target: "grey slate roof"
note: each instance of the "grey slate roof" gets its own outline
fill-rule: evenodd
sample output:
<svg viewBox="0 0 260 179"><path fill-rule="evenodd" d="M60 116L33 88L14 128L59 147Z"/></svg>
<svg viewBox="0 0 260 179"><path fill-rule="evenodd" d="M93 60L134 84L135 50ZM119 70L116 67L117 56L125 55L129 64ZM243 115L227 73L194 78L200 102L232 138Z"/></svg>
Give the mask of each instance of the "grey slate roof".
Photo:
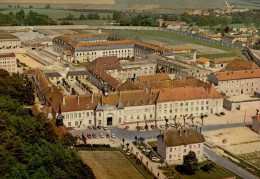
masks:
<svg viewBox="0 0 260 179"><path fill-rule="evenodd" d="M45 75L48 77L61 77L61 74L57 72L45 72Z"/></svg>
<svg viewBox="0 0 260 179"><path fill-rule="evenodd" d="M85 71L69 71L67 74L67 76L76 76L87 75L87 72Z"/></svg>

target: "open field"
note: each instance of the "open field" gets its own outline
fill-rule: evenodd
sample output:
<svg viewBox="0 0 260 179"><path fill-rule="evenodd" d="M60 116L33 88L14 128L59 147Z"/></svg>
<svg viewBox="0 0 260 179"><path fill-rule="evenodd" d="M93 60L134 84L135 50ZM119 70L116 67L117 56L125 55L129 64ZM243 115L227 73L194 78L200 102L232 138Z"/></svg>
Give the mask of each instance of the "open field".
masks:
<svg viewBox="0 0 260 179"><path fill-rule="evenodd" d="M237 8L250 8L252 7L257 8L255 7L260 7L260 1L258 0L229 0L229 2L230 4L235 6Z"/></svg>
<svg viewBox="0 0 260 179"><path fill-rule="evenodd" d="M205 140L210 143L213 143L226 149L232 153L237 154L242 154L249 153L257 151L260 151L260 135L257 134L248 128L246 127L236 127L234 128L222 129L211 131L203 131L203 135L205 136ZM223 143L224 139L226 139L227 143Z"/></svg>
<svg viewBox="0 0 260 179"><path fill-rule="evenodd" d="M240 157L252 164L257 167L260 168L260 152L255 152L251 153L245 154L240 155Z"/></svg>
<svg viewBox="0 0 260 179"><path fill-rule="evenodd" d="M44 65L40 63L35 60L29 56L25 54L15 54L17 58L20 62L25 64L29 67L34 68L43 66Z"/></svg>
<svg viewBox="0 0 260 179"><path fill-rule="evenodd" d="M122 177L126 179L132 179L132 178L136 179L140 179L144 178L142 176L136 169L120 152L116 151L79 151L79 156L83 162L87 164L90 168L91 167L97 179L121 179Z"/></svg>
<svg viewBox="0 0 260 179"><path fill-rule="evenodd" d="M14 3L16 4L21 3L31 3L35 4L35 3L39 4L44 3L54 3L67 4L71 4L72 2L71 0L61 0L54 2L56 1L50 0L36 0L38 1L32 0L0 0L0 3L11 3L9 4ZM114 4L115 2L115 0L100 0L96 1L90 0L73 0L74 5L75 4Z"/></svg>
<svg viewBox="0 0 260 179"><path fill-rule="evenodd" d="M216 58L222 55L219 54L226 54L222 56L224 57L229 56L240 56L240 51L238 50L225 47L196 39L169 32L157 31L148 31L142 30L138 31L130 30L106 30L106 32L112 33L130 38L134 38L138 37L139 38L143 41L152 43L170 48L177 47L191 47L196 49L199 51L198 55L209 54L211 54L210 58ZM219 55L215 57L214 54Z"/></svg>

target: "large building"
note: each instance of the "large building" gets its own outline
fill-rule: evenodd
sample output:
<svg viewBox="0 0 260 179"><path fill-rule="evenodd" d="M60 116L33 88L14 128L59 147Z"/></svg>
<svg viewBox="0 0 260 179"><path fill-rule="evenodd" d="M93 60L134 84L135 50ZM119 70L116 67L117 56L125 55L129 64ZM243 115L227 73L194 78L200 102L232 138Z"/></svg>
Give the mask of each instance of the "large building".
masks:
<svg viewBox="0 0 260 179"><path fill-rule="evenodd" d="M193 130L189 128L188 129L180 130L176 130L164 132L163 134L158 136L157 143L157 153L169 164L181 164L183 161L183 157L189 153L191 151L195 152L197 158L200 162L203 155L203 151L204 145L205 140L202 134Z"/></svg>
<svg viewBox="0 0 260 179"><path fill-rule="evenodd" d="M17 71L17 61L16 57L14 53L0 53L0 69L3 69L9 72L10 73L16 73Z"/></svg>
<svg viewBox="0 0 260 179"><path fill-rule="evenodd" d="M225 93L226 96L231 96L243 94L254 94L254 92L260 90L260 69L254 69L252 70L247 70L231 71L219 72L213 73L208 76L208 81L212 84L214 84L214 87L221 93Z"/></svg>
<svg viewBox="0 0 260 179"><path fill-rule="evenodd" d="M166 51L168 52L169 50L160 46L155 45L146 43L139 40L134 40L121 37L110 34L76 34L72 35L66 35L55 37L53 40L53 47L54 51L63 54L63 58L68 61L75 63L87 62L92 61L99 57L116 56L121 59L127 59L137 57L144 57L149 54L153 53L157 53L162 54Z"/></svg>
<svg viewBox="0 0 260 179"><path fill-rule="evenodd" d="M21 46L21 40L17 37L11 34L0 34L0 49L9 49L20 48Z"/></svg>

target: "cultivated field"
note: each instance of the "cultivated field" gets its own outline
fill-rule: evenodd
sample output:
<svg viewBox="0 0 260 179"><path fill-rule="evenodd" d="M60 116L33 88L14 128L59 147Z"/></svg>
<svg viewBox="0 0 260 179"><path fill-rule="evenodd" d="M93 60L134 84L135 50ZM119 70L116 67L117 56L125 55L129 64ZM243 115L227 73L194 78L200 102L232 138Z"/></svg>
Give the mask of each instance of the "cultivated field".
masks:
<svg viewBox="0 0 260 179"><path fill-rule="evenodd" d="M83 162L87 164L90 168L91 167L97 179L123 179L121 178L128 179L140 179L144 178L142 176L136 169L120 152L116 151L79 151L79 156Z"/></svg>
<svg viewBox="0 0 260 179"><path fill-rule="evenodd" d="M48 3L54 3L67 4L71 4L72 2L71 0L58 0L60 1L56 0L57 1L53 0L36 0L38 1L32 0L0 0L0 3L10 3L8 4L15 3L15 4L22 3L31 3L35 4ZM114 4L115 2L115 0L100 0L96 1L90 0L73 0L74 5L75 4Z"/></svg>
<svg viewBox="0 0 260 179"><path fill-rule="evenodd" d="M28 67L34 68L43 66L44 65L40 63L35 60L29 56L25 54L15 54L17 59L22 63L26 64Z"/></svg>

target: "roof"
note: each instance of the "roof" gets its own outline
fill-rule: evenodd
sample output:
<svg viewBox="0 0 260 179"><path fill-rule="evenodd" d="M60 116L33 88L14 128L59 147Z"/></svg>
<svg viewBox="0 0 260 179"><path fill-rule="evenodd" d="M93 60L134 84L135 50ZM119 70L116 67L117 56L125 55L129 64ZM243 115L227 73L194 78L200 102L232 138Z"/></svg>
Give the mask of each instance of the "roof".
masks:
<svg viewBox="0 0 260 179"><path fill-rule="evenodd" d="M64 96L64 106L62 102L61 104L61 108L62 112L76 111L87 110L92 110L97 109L101 110L106 106L112 106L117 107L115 106L122 108L122 107L133 106L145 105L154 104L156 97L156 96L144 90L135 90L133 91L129 90L131 91L115 92L110 92L107 97L102 95L102 93L89 94L76 96L77 95L71 96Z"/></svg>
<svg viewBox="0 0 260 179"><path fill-rule="evenodd" d="M159 89L161 90L156 89L152 90L154 92L158 94L157 101L158 102L178 101L188 100L203 99L207 99L211 98L208 92L202 87L180 87L178 88L172 88L174 89L167 88Z"/></svg>
<svg viewBox="0 0 260 179"><path fill-rule="evenodd" d="M235 80L246 79L256 78L260 78L260 69L255 69L253 70L243 70L228 72L230 71L224 72L216 72L215 74L219 81Z"/></svg>
<svg viewBox="0 0 260 179"><path fill-rule="evenodd" d="M130 90L135 90L140 89L139 85L137 85L131 81L129 80L125 81L122 85L121 84L118 88L119 91Z"/></svg>
<svg viewBox="0 0 260 179"><path fill-rule="evenodd" d="M66 126L63 124L63 126L62 126L57 127L56 125L56 120L57 119L53 120L50 122L54 130L54 131L57 135L60 140L63 136L65 134L69 132Z"/></svg>
<svg viewBox="0 0 260 179"><path fill-rule="evenodd" d="M177 50L177 52L180 51L188 51L193 49L190 47L180 47L178 48L172 48L172 50L176 52Z"/></svg>
<svg viewBox="0 0 260 179"><path fill-rule="evenodd" d="M100 37L106 37L109 35L105 33L101 33L103 34L74 34L64 35L56 37L54 38L57 39L68 42L72 42L74 39L79 38L85 38Z"/></svg>
<svg viewBox="0 0 260 179"><path fill-rule="evenodd" d="M197 59L197 62L202 63L204 64L209 62L210 60L206 58L202 57L201 57Z"/></svg>
<svg viewBox="0 0 260 179"><path fill-rule="evenodd" d="M0 58L9 57L15 57L15 54L13 53L0 53Z"/></svg>
<svg viewBox="0 0 260 179"><path fill-rule="evenodd" d="M192 144L201 143L205 142L204 136L201 133L197 132L196 131L189 128L188 129L180 130L174 130L165 132L160 136L162 137L164 142L167 147L179 146L183 145L187 145Z"/></svg>
<svg viewBox="0 0 260 179"><path fill-rule="evenodd" d="M222 58L210 59L210 63L211 62L215 64L230 63L228 62L234 61L232 60L239 58L237 57L230 57L226 58Z"/></svg>
<svg viewBox="0 0 260 179"><path fill-rule="evenodd" d="M57 72L45 72L45 75L48 77L61 77L61 74Z"/></svg>
<svg viewBox="0 0 260 179"><path fill-rule="evenodd" d="M87 75L87 72L84 70L80 71L69 71L67 74L67 76L76 76Z"/></svg>
<svg viewBox="0 0 260 179"><path fill-rule="evenodd" d="M14 40L12 39L19 40L20 40L18 37L11 34L8 34L0 33L0 40L4 39L3 40L11 39Z"/></svg>
<svg viewBox="0 0 260 179"><path fill-rule="evenodd" d="M225 69L228 70L234 71L241 70L246 70L259 69L259 67L252 61L248 61L241 59L237 58L235 59L226 65Z"/></svg>
<svg viewBox="0 0 260 179"><path fill-rule="evenodd" d="M154 75L140 76L136 77L140 80L137 80L141 83L152 82L156 81L160 81L171 80L171 79L168 74L169 73L158 73Z"/></svg>

